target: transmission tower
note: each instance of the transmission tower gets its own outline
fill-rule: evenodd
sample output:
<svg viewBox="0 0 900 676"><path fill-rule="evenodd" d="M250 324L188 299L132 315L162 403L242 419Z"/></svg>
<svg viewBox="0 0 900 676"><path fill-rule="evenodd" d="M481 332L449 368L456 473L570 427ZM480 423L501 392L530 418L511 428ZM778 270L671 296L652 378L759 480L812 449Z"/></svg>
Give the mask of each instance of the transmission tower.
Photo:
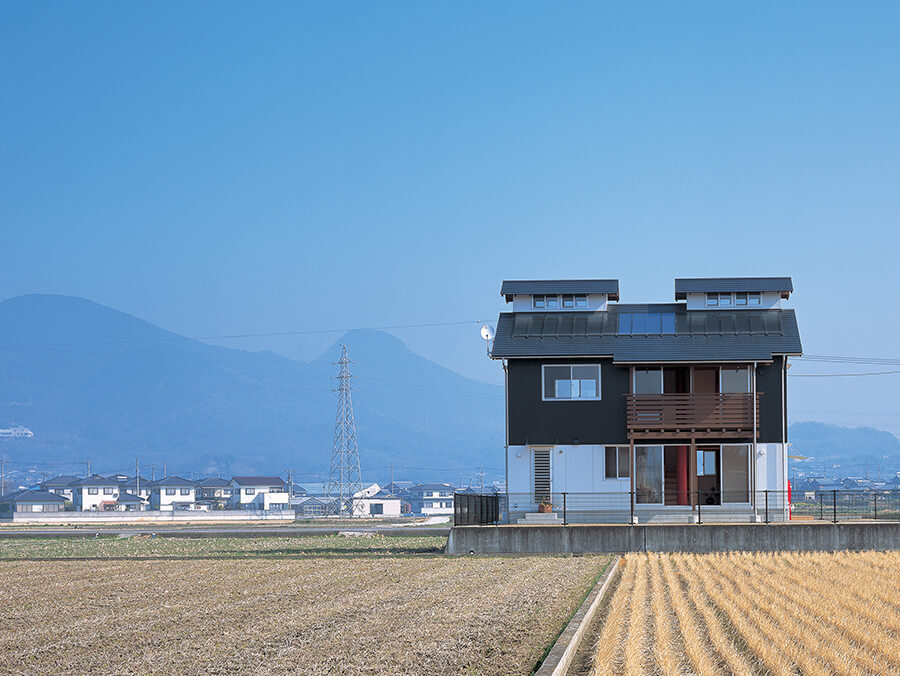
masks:
<svg viewBox="0 0 900 676"><path fill-rule="evenodd" d="M339 366L338 385L339 400L334 433L329 481L326 493L328 508L331 512L343 515L353 515L353 495L362 490L361 474L355 425L352 407L350 361L347 355L347 345L342 345L341 359L334 363Z"/></svg>

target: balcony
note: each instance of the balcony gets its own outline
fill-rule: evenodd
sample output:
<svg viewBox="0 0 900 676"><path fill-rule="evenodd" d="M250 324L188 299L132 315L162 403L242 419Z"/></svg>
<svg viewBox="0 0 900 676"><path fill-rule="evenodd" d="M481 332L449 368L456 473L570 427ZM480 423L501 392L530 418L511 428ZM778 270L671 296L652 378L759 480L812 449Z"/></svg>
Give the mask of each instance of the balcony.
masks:
<svg viewBox="0 0 900 676"><path fill-rule="evenodd" d="M628 437L636 439L656 439L674 436L705 438L740 437L752 437L754 425L753 394L626 394Z"/></svg>

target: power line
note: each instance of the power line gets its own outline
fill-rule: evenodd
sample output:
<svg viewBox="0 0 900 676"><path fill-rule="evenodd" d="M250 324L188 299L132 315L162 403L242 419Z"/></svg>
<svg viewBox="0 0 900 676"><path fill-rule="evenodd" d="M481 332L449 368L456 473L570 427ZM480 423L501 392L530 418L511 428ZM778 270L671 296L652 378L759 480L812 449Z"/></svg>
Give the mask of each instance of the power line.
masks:
<svg viewBox="0 0 900 676"><path fill-rule="evenodd" d="M811 362L834 363L863 364L889 366L900 366L900 359L896 358L885 358L852 356L821 355L809 354L795 359Z"/></svg>
<svg viewBox="0 0 900 676"><path fill-rule="evenodd" d="M900 370L893 370L891 371L868 372L864 373L844 373L840 374L836 373L830 374L789 374L789 377L796 378L819 378L842 377L851 377L874 376L896 374L900 374Z"/></svg>
<svg viewBox="0 0 900 676"><path fill-rule="evenodd" d="M267 337L278 337L340 333L369 330L395 330L413 328L424 328L480 324L486 320L464 320L459 321L393 325L370 327L337 328L296 331L268 332L218 335L191 337L174 335L168 338L72 342L66 343L44 343L40 344L0 345L0 349L16 349L58 347L71 347L113 345L166 343L170 342L222 340Z"/></svg>

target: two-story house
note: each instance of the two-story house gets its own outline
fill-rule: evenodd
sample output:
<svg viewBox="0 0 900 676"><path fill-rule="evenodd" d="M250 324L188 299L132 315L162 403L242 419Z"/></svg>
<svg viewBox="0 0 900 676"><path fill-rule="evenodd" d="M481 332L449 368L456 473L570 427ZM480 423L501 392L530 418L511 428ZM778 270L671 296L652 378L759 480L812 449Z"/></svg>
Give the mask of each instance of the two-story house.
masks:
<svg viewBox="0 0 900 676"><path fill-rule="evenodd" d="M160 511L189 510L195 508L195 497L196 486L194 482L177 476L169 476L151 483L150 490L150 501L151 509Z"/></svg>
<svg viewBox="0 0 900 676"><path fill-rule="evenodd" d="M502 282L501 294L513 311L501 313L489 356L503 362L506 390L506 464L510 520L537 510L541 502L557 503L561 492L569 494L569 519L599 520L646 521L690 518L698 506L718 512L720 518L754 520L761 511L762 495L786 518L787 460L787 358L802 355L795 312L782 306L794 289L790 278L749 278L675 279L674 303L620 304L618 280L542 280Z"/></svg>
<svg viewBox="0 0 900 676"><path fill-rule="evenodd" d="M118 497L119 485L116 480L95 474L89 477L76 480L70 484L72 492L72 501L76 510L81 511L95 511L107 509L114 505Z"/></svg>
<svg viewBox="0 0 900 676"><path fill-rule="evenodd" d="M272 510L286 510L291 509L289 492L285 483L280 477L272 476L233 476L229 484L233 492L228 506L233 509Z"/></svg>
<svg viewBox="0 0 900 676"><path fill-rule="evenodd" d="M202 480L197 483L197 500L198 504L206 505L211 509L224 509L232 498L233 490L228 480L217 477L210 477Z"/></svg>
<svg viewBox="0 0 900 676"><path fill-rule="evenodd" d="M454 486L448 483L429 483L415 485L407 489L405 498L409 501L411 513L427 516L453 515Z"/></svg>
<svg viewBox="0 0 900 676"><path fill-rule="evenodd" d="M73 490L72 483L80 480L79 477L72 475L61 475L44 481L39 484L40 490L59 495L69 502L73 502Z"/></svg>

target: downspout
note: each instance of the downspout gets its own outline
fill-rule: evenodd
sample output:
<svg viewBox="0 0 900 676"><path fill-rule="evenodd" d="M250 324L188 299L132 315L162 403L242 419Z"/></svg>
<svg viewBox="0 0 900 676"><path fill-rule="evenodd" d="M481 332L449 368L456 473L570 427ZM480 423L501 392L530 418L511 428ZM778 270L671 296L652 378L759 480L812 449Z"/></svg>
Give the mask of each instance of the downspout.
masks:
<svg viewBox="0 0 900 676"><path fill-rule="evenodd" d="M509 448L508 435L509 424L508 419L508 376L507 361L505 358L502 362L504 374L505 414L505 440L504 447L505 451L504 455L505 463L505 480L506 502L506 523L510 524L509 517L510 506L509 495L508 464L508 452Z"/></svg>
<svg viewBox="0 0 900 676"><path fill-rule="evenodd" d="M753 411L753 451L752 455L753 459L754 481L754 492L758 494L759 477L758 476L758 444L757 439L758 435L757 431L758 419L757 376L757 362L753 361L752 393ZM754 495L754 515L756 520L758 520L758 504L757 495Z"/></svg>
<svg viewBox="0 0 900 676"><path fill-rule="evenodd" d="M785 476L784 489L787 490L787 483L789 479L788 468L787 445L787 431L786 408L787 408L786 395L787 355L783 355L782 380L782 456L784 476ZM789 514L790 505L785 500L786 509Z"/></svg>

